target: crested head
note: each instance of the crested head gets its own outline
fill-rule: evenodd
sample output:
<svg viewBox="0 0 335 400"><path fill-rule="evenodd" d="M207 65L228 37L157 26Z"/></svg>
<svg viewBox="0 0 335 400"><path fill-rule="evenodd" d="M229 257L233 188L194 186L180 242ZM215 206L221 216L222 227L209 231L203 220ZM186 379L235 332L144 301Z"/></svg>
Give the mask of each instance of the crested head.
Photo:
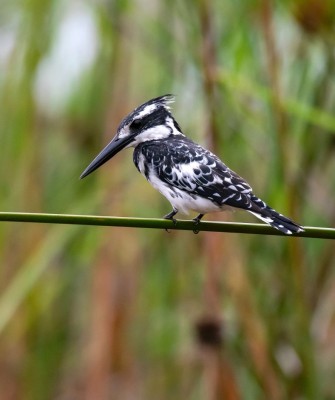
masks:
<svg viewBox="0 0 335 400"><path fill-rule="evenodd" d="M123 120L118 128L116 137L121 138L131 137L133 138L126 147L135 147L136 145L145 141L154 140L158 140L166 138L172 135L182 135L182 133L179 126L171 114L169 105L174 102L175 98L172 94L168 94L150 100L138 107L127 116Z"/></svg>
<svg viewBox="0 0 335 400"><path fill-rule="evenodd" d="M142 118L153 113L158 110L161 109L165 110L166 112L170 112L170 108L169 104L173 103L175 100L175 96L171 94L165 94L167 95L160 96L152 99L146 102L139 106L132 112L126 117L125 117L120 126L124 123L128 123L134 118Z"/></svg>

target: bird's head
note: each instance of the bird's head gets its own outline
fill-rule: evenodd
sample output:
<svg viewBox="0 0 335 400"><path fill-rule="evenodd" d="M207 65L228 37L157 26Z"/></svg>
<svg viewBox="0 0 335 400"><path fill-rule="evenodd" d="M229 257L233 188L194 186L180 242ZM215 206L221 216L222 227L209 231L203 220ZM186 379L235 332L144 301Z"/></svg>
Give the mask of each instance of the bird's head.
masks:
<svg viewBox="0 0 335 400"><path fill-rule="evenodd" d="M182 135L180 128L172 116L170 112L169 104L174 101L174 96L169 94L152 99L136 108L136 109L123 119L117 130L117 133L111 141L98 155L84 171L81 175L81 179L85 177L102 165L124 148L135 147L142 142L153 140L161 140L173 135Z"/></svg>

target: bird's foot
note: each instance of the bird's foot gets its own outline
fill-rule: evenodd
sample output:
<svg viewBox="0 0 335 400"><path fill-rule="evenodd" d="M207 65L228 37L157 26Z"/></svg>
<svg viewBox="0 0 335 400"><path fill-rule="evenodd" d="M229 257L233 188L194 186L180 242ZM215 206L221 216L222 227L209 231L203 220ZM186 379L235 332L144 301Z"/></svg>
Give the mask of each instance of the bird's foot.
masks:
<svg viewBox="0 0 335 400"><path fill-rule="evenodd" d="M175 227L177 223L177 221L174 217L174 215L176 215L178 211L178 210L173 209L172 211L163 217L164 219L171 220L173 223ZM170 233L170 232L166 227L166 232Z"/></svg>
<svg viewBox="0 0 335 400"><path fill-rule="evenodd" d="M198 225L203 217L205 215L203 214L199 214L198 216L193 219L193 220L196 226L197 225Z"/></svg>
<svg viewBox="0 0 335 400"><path fill-rule="evenodd" d="M198 226L201 220L204 215L205 214L199 214L198 216L193 219L195 227L196 226ZM193 232L194 234L198 234L199 232L199 230L194 229Z"/></svg>

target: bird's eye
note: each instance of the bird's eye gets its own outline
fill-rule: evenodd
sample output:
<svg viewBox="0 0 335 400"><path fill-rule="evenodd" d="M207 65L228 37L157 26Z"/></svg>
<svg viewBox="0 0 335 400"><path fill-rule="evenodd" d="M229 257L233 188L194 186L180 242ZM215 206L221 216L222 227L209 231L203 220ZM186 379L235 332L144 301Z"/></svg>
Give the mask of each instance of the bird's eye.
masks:
<svg viewBox="0 0 335 400"><path fill-rule="evenodd" d="M139 129L141 127L142 123L140 119L135 119L135 121L134 119L130 125L130 128L133 129Z"/></svg>

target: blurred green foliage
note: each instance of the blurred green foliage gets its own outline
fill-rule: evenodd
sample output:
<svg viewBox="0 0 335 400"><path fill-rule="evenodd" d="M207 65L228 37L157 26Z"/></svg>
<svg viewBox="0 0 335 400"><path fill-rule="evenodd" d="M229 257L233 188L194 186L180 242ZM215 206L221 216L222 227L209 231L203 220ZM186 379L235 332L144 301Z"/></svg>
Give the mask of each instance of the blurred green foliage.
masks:
<svg viewBox="0 0 335 400"><path fill-rule="evenodd" d="M229 2L211 1L102 0L98 1L15 0L1 4L0 51L0 207L1 211L27 211L157 217L169 212L170 205L143 180L132 164L130 151L124 152L83 182L77 179L84 168L113 135L121 119L137 105L151 98L171 91L178 96L173 112L186 134L211 148L253 185L255 192L271 205L304 225L335 226L335 161L335 55L335 9L332 0L279 1L255 0ZM334 244L328 241L245 236L223 234L153 231L132 229L0 223L0 377L1 399L186 399L334 399L335 362ZM240 221L252 221L245 213L219 216Z"/></svg>

